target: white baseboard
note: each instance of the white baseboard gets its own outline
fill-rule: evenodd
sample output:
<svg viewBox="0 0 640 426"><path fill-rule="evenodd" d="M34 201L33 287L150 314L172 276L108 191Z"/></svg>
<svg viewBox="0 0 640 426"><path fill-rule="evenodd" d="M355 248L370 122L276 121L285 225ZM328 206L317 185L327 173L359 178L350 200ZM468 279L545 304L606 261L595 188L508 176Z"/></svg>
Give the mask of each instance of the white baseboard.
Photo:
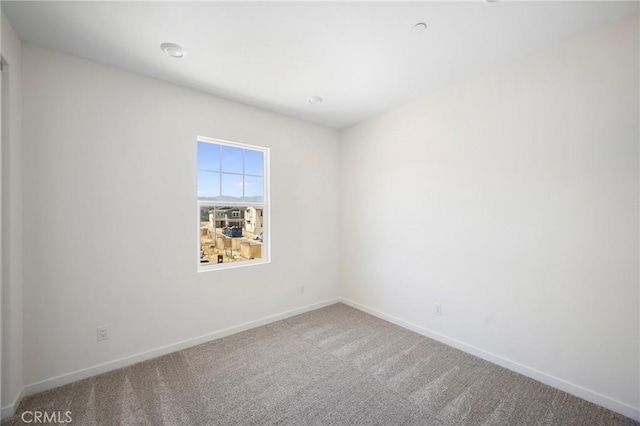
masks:
<svg viewBox="0 0 640 426"><path fill-rule="evenodd" d="M16 410L24 395L25 388L22 388L14 400L12 404L1 408L0 411L0 420L3 420L13 416Z"/></svg>
<svg viewBox="0 0 640 426"><path fill-rule="evenodd" d="M396 317L382 312L346 298L340 298L341 302L356 309L420 334L500 366L538 381L545 384L606 408L630 418L640 421L640 409L572 383L484 350Z"/></svg>
<svg viewBox="0 0 640 426"><path fill-rule="evenodd" d="M28 385L24 387L22 395L29 396L41 392L124 367L181 350L251 329L265 325L340 302L337 298L305 306L221 330L137 354L83 369L34 383ZM6 408L8 413L18 407L14 405ZM4 419L5 407L2 411Z"/></svg>
<svg viewBox="0 0 640 426"><path fill-rule="evenodd" d="M574 384L460 341L366 306L346 298L337 298L309 305L193 338L131 356L122 358L102 364L90 367L25 386L17 396L14 403L1 409L1 419L5 419L14 415L17 407L23 397L54 388L80 380L194 346L274 322L340 302L359 310L448 345L558 389L636 420L640 421L640 409Z"/></svg>

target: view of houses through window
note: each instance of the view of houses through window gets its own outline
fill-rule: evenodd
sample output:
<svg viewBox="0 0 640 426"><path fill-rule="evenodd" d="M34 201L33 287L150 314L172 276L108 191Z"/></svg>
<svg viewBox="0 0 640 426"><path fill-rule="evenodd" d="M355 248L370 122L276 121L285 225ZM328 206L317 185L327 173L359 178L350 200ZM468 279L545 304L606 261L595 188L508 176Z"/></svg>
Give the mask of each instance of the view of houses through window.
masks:
<svg viewBox="0 0 640 426"><path fill-rule="evenodd" d="M266 149L202 138L198 142L198 198L199 220L199 262L201 266L247 261L266 258L264 239L266 234L265 229L266 192L265 157Z"/></svg>

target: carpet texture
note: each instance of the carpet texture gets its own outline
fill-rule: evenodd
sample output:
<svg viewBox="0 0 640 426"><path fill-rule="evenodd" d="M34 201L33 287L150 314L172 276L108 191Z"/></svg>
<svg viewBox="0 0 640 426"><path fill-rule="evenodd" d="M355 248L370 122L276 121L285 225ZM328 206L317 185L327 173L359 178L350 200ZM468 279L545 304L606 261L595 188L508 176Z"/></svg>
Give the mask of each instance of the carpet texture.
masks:
<svg viewBox="0 0 640 426"><path fill-rule="evenodd" d="M457 425L640 425L635 421L470 355L341 304L331 306L58 388L26 398L19 406L17 415L2 425L21 425L20 414L26 411L71 411L72 424L83 425Z"/></svg>

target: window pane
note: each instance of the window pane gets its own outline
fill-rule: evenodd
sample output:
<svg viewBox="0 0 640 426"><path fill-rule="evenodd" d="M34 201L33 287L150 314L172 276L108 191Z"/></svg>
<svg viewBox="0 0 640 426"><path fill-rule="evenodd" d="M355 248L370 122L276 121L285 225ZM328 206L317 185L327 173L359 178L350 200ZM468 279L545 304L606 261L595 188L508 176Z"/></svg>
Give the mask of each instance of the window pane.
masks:
<svg viewBox="0 0 640 426"><path fill-rule="evenodd" d="M243 182L242 175L238 175L228 174L222 173L222 194L225 198L232 197L240 199L243 194Z"/></svg>
<svg viewBox="0 0 640 426"><path fill-rule="evenodd" d="M250 150L246 149L244 153L245 157L245 174L261 176L265 175L264 174L264 156L263 152L259 151Z"/></svg>
<svg viewBox="0 0 640 426"><path fill-rule="evenodd" d="M222 147L222 171L232 173L243 173L243 157L242 148L232 147L224 145Z"/></svg>
<svg viewBox="0 0 640 426"><path fill-rule="evenodd" d="M215 172L210 172L198 170L198 199L208 199L220 196L220 174Z"/></svg>
<svg viewBox="0 0 640 426"><path fill-rule="evenodd" d="M197 155L197 168L201 170L220 171L220 145L202 142L198 142Z"/></svg>
<svg viewBox="0 0 640 426"><path fill-rule="evenodd" d="M264 185L262 177L245 176L244 193L245 200L249 202L263 202L264 198Z"/></svg>
<svg viewBox="0 0 640 426"><path fill-rule="evenodd" d="M221 206L200 206L200 264L213 264L246 261L252 259L258 259L263 257L263 226L264 220L262 207L235 206L231 207Z"/></svg>

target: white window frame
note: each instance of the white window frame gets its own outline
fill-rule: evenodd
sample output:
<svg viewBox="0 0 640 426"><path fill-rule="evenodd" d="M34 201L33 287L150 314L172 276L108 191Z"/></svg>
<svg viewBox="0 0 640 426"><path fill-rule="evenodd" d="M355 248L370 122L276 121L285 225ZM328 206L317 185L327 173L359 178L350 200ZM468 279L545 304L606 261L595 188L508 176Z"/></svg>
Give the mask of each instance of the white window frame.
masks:
<svg viewBox="0 0 640 426"><path fill-rule="evenodd" d="M228 202L219 202L199 201L197 191L197 178L198 174L197 157L197 149L196 152L195 176L196 178L196 212L197 216L196 225L196 254L197 268L198 272L204 272L264 264L271 263L271 241L270 186L270 149L266 147L252 145L202 136L197 136L196 145L200 142L229 146L263 152L263 159L264 163L263 174L263 185L264 203ZM200 233L200 210L202 206L247 207L260 207L263 211L263 222L262 257L259 259L250 259L241 261L222 263L212 263L200 264L200 257L201 238Z"/></svg>

